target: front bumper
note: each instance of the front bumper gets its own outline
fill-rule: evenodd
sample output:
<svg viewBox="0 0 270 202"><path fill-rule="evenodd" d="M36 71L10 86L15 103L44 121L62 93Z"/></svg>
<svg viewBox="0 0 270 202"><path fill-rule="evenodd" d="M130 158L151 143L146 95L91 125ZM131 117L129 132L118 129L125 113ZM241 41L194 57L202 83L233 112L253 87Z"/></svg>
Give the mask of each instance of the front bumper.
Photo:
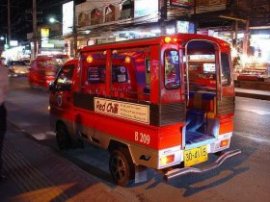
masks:
<svg viewBox="0 0 270 202"><path fill-rule="evenodd" d="M241 150L238 149L234 150L228 151L219 156L217 160L211 164L205 167L200 169L200 168L193 167L177 168L174 169L166 172L164 175L165 180L167 180L167 181L176 177L184 175L191 173L202 173L207 172L211 170L215 169L219 167L228 159L237 155L241 154Z"/></svg>

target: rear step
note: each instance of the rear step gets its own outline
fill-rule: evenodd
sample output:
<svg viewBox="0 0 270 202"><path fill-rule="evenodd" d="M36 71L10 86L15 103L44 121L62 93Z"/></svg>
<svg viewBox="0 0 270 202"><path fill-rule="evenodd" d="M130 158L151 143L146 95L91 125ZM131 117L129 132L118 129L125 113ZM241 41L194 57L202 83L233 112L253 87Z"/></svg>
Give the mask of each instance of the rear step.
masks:
<svg viewBox="0 0 270 202"><path fill-rule="evenodd" d="M202 173L207 172L211 170L215 169L219 167L228 159L237 155L241 154L241 150L239 149L234 150L228 151L224 153L213 163L201 169L193 167L179 168L174 169L169 171L165 173L164 177L166 181L167 181L176 177L184 175L191 173Z"/></svg>

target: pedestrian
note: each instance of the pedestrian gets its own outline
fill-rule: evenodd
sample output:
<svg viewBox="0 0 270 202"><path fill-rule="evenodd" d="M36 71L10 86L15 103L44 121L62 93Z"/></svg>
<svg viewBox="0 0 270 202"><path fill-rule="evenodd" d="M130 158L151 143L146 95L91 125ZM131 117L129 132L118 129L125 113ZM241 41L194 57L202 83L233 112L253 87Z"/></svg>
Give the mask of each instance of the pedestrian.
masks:
<svg viewBox="0 0 270 202"><path fill-rule="evenodd" d="M7 127L6 120L7 114L6 109L4 103L7 94L8 88L8 73L7 69L3 63L2 62L2 58L1 58L0 63L0 181L4 180L5 179L5 175L4 177L2 167L3 162L2 157L3 144L4 138L6 131ZM0 51L0 56L1 56L1 52Z"/></svg>

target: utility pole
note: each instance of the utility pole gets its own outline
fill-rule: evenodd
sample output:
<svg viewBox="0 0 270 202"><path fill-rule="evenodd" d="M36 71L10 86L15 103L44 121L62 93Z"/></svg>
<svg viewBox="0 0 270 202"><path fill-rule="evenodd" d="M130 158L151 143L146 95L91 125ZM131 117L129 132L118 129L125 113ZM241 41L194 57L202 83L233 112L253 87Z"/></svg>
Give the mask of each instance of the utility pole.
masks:
<svg viewBox="0 0 270 202"><path fill-rule="evenodd" d="M246 21L245 31L244 33L243 48L243 54L248 55L249 53L249 47L250 33L249 29L250 21L248 18Z"/></svg>
<svg viewBox="0 0 270 202"><path fill-rule="evenodd" d="M167 0L161 0L159 1L160 5L159 7L160 11L160 20L159 24L160 22L161 35L165 35L166 33L166 28L167 12Z"/></svg>
<svg viewBox="0 0 270 202"><path fill-rule="evenodd" d="M32 9L33 27L33 40L34 46L33 55L32 53L33 57L32 59L34 59L36 57L37 51L37 13L36 0L33 0L32 3L32 7L33 11Z"/></svg>
<svg viewBox="0 0 270 202"><path fill-rule="evenodd" d="M194 31L195 35L197 33L198 23L196 16L197 12L197 7L198 3L197 5L197 0L194 0L193 3L193 13L194 11L193 16L195 16L196 21L194 21L195 30Z"/></svg>
<svg viewBox="0 0 270 202"><path fill-rule="evenodd" d="M76 4L75 2L77 1L74 1L73 4L73 31L72 29L73 35L73 45L74 57L76 57L77 51L77 30L76 23L77 25L76 16Z"/></svg>
<svg viewBox="0 0 270 202"><path fill-rule="evenodd" d="M7 43L8 47L10 45L11 35L11 26L10 11L10 0L8 0L7 3L7 16L8 28Z"/></svg>

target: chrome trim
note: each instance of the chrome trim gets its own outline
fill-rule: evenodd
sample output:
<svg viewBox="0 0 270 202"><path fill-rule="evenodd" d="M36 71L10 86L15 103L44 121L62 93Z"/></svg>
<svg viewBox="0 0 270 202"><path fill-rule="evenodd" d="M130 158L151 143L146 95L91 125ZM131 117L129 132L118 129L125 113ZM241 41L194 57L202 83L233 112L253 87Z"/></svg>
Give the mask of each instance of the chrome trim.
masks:
<svg viewBox="0 0 270 202"><path fill-rule="evenodd" d="M167 180L167 181L171 179L179 176L184 175L191 173L202 173L207 172L211 170L215 169L219 167L228 159L237 155L241 154L243 152L239 149L235 149L237 150L232 150L228 151L223 154L213 163L203 168L202 169L193 167L179 168L174 169L167 172L164 175L165 180Z"/></svg>

